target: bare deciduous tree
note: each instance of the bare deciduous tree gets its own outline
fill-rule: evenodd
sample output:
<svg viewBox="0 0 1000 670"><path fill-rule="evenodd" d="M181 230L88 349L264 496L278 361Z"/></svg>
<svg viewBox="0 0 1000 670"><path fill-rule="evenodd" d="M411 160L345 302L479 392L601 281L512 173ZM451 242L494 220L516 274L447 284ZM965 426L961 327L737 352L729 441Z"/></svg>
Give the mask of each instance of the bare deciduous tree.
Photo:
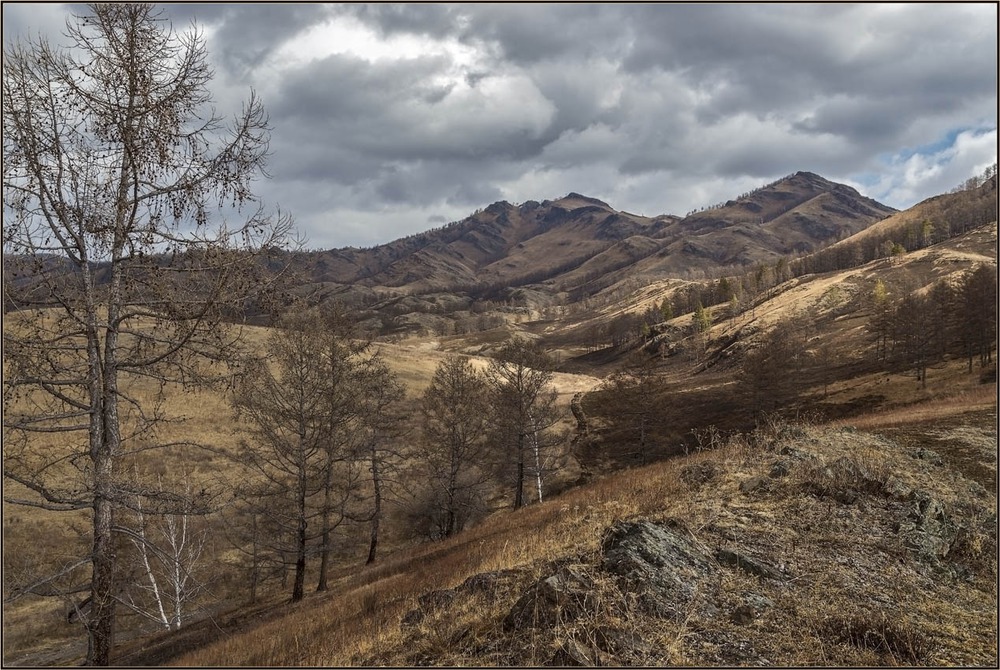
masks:
<svg viewBox="0 0 1000 670"><path fill-rule="evenodd" d="M358 419L355 431L356 456L368 471L371 485L370 496L370 511L367 516L369 527L369 544L366 564L372 564L376 559L382 521L385 514L385 505L392 500L393 489L399 484L397 476L400 471L404 455L397 447L396 441L403 432L403 418L399 410L399 405L405 397L405 390L378 351L360 365L359 385L356 395L358 403Z"/></svg>
<svg viewBox="0 0 1000 670"><path fill-rule="evenodd" d="M959 333L967 355L969 373L973 368L973 358L978 355L981 368L992 360L992 353L997 337L997 266L982 264L966 276L960 289L961 307L958 311L963 321L959 324Z"/></svg>
<svg viewBox="0 0 1000 670"><path fill-rule="evenodd" d="M780 322L762 336L743 356L737 378L743 388L750 398L750 405L755 416L761 416L764 412L773 411L780 407L786 397L792 393L798 383L798 374L805 361L806 344L802 324L789 319Z"/></svg>
<svg viewBox="0 0 1000 670"><path fill-rule="evenodd" d="M250 189L263 168L268 146L267 120L261 102L253 96L230 125L205 110L212 76L202 38L197 32L175 33L149 4L102 4L67 24L72 50L56 49L41 39L3 47L3 250L10 263L5 276L4 362L13 403L4 417L5 433L58 434L68 450L39 450L22 441L4 439L4 500L54 510L92 510L90 608L85 617L89 643L87 663L108 664L111 660L119 575L115 542L120 510L142 496L147 514L177 512L176 499L123 480L123 464L141 451L164 445L155 430L166 417L142 390L143 383L194 383L218 378L223 368L203 363L224 361L239 335L222 326L223 317L237 313L249 293L260 289L251 271L257 262L249 252L280 245L290 222L265 218ZM210 230L210 220L221 207L235 214L247 205L256 211L248 219Z"/></svg>
<svg viewBox="0 0 1000 670"><path fill-rule="evenodd" d="M275 541L291 555L295 567L292 600L300 600L304 595L306 562L315 538L329 533L343 514L334 512L342 509L349 496L349 490L334 488L334 465L347 461L342 449L335 449L329 403L332 378L323 362L325 341L321 325L315 313L295 312L281 318L267 340L264 358L249 361L239 379L233 401L238 416L247 422L250 439L241 442L240 457L251 472L243 488L244 497L270 518L279 530Z"/></svg>
<svg viewBox="0 0 1000 670"><path fill-rule="evenodd" d="M132 517L123 530L127 535L138 557L138 572L142 575L133 584L124 586L122 601L129 609L170 629L179 629L188 615L188 608L205 587L196 572L200 565L207 538L207 529L196 527L196 520L203 515L193 514L196 500L204 495L194 495L190 477L186 474L182 477L185 496L188 501L188 509L181 508L179 512L152 516L147 514L143 505L143 496L136 495L134 504L125 517ZM162 476L157 476L157 489L166 491Z"/></svg>
<svg viewBox="0 0 1000 670"><path fill-rule="evenodd" d="M443 537L451 536L464 526L491 476L486 442L489 400L489 390L485 379L465 357L453 356L440 363L422 400L424 441L419 450L417 469L422 480L428 483L432 521Z"/></svg>
<svg viewBox="0 0 1000 670"><path fill-rule="evenodd" d="M639 353L629 357L620 369L608 376L601 386L604 415L611 423L625 434L625 439L635 446L636 454L640 462L645 463L650 455L651 440L662 424L662 407L666 399L667 385L663 376L659 374L646 355Z"/></svg>
<svg viewBox="0 0 1000 670"><path fill-rule="evenodd" d="M492 391L491 398L494 441L503 465L511 467L514 492L514 508L520 508L526 504L525 485L529 476L534 475L537 498L542 501L546 458L542 452L551 445L545 440L544 431L556 422L555 391L550 385L552 377L550 358L538 345L515 337L502 345L487 368L486 375Z"/></svg>

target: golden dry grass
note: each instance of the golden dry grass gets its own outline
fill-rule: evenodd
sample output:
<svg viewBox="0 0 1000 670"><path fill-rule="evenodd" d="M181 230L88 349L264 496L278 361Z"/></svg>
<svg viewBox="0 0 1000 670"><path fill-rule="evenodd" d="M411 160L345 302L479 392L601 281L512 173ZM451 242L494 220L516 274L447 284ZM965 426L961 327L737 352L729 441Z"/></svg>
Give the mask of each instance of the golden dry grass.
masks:
<svg viewBox="0 0 1000 670"><path fill-rule="evenodd" d="M891 440L847 429L776 426L759 434L720 440L716 449L608 476L545 503L514 512L502 512L452 539L399 552L380 565L343 580L333 594L312 596L273 622L174 659L178 665L304 665L413 664L477 665L509 662L541 664L551 656L559 639L593 632L593 626L630 626L655 640L671 664L703 664L711 660L705 641L752 633L753 644L774 663L795 665L950 664L977 662L996 654L995 581L995 560L984 554L975 559L988 572L959 583L934 581L879 529L896 513L882 491L894 479L927 492L955 511L967 506L966 480L954 471L928 473ZM527 631L519 657L489 643L505 637L498 625L519 593L518 588L454 599L449 605L431 609L415 626L400 625L404 615L418 606L418 597L433 590L454 589L470 576L498 570L522 570L521 587L543 574L545 564L563 556L586 562L596 556L604 528L617 520L640 517L681 519L694 535L780 560L794 578L780 587L738 570L722 572L723 606L735 605L741 592L763 593L776 604L766 617L746 632L722 619L656 623L629 609L616 584L600 577L595 593L597 613L555 631ZM786 446L809 454L767 493L744 493L740 483L765 473ZM717 475L708 485L693 488L680 477L684 468L711 463ZM829 497L842 487L857 487L861 481L871 488L856 505L838 505ZM982 514L995 513L995 497L979 503ZM831 479L827 469L838 462L851 464ZM493 655L477 656L472 650L494 648Z"/></svg>

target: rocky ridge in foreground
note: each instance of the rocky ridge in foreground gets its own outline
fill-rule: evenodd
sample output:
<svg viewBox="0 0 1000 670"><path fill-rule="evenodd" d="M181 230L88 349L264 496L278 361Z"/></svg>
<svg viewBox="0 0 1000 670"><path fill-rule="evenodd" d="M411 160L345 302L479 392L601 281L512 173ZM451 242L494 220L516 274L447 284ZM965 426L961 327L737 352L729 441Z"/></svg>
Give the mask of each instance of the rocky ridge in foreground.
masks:
<svg viewBox="0 0 1000 670"><path fill-rule="evenodd" d="M849 429L784 428L772 437L752 436L688 458L678 472L686 492L665 502L664 514L618 520L605 527L593 550L533 565L473 575L457 587L425 593L401 620L402 644L356 661L363 664L544 665L988 665L996 663L996 497L984 484L952 467L956 464L931 448ZM992 467L995 488L995 432L979 432L962 447ZM962 439L962 429L938 434L945 447ZM584 532L588 516L571 509Z"/></svg>

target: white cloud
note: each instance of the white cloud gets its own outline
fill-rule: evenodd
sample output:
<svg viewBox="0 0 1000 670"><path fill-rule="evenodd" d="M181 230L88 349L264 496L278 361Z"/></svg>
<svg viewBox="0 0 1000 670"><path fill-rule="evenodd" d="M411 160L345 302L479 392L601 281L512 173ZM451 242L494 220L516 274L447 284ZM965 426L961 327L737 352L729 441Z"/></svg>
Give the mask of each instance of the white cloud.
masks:
<svg viewBox="0 0 1000 670"><path fill-rule="evenodd" d="M951 144L935 152L891 156L885 166L884 175L874 187L873 197L885 203L898 208L907 207L927 197L946 192L959 185L971 176L982 174L986 167L997 162L997 130L967 130L958 133Z"/></svg>

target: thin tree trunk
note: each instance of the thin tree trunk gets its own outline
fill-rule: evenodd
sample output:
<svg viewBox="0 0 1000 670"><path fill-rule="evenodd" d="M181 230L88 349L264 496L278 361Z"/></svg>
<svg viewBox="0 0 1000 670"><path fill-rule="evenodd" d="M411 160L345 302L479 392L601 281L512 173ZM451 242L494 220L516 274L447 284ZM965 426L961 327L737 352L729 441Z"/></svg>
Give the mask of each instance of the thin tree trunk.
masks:
<svg viewBox="0 0 1000 670"><path fill-rule="evenodd" d="M138 533L140 540L133 540L133 543L139 551L159 613L160 621L168 630L170 627L170 620L167 616L163 604L163 598L149 559L146 534L146 522L144 513L142 512L141 501L137 496L136 504L139 524Z"/></svg>
<svg viewBox="0 0 1000 670"><path fill-rule="evenodd" d="M535 474L538 502L541 503L543 498L542 483L542 474L540 454L538 439L537 428L529 412L529 418L532 428L532 446L535 464Z"/></svg>
<svg viewBox="0 0 1000 670"><path fill-rule="evenodd" d="M458 459L453 448L449 472L449 479L446 493L447 497L445 536L450 538L457 530L457 505L455 497L457 491Z"/></svg>
<svg viewBox="0 0 1000 670"><path fill-rule="evenodd" d="M296 567L293 585L292 602L300 601L304 596L304 586L306 559L307 525L306 509L307 487L305 468L305 464L300 462L297 485L297 504L298 522L296 538ZM300 443L300 451L302 446Z"/></svg>
<svg viewBox="0 0 1000 670"><path fill-rule="evenodd" d="M325 479L324 494L324 499L321 522L322 526L321 539L321 549L319 574L316 592L322 592L328 590L328 571L330 555L330 536L331 532L330 523L332 488L332 464L328 456Z"/></svg>
<svg viewBox="0 0 1000 670"><path fill-rule="evenodd" d="M371 529L369 553L366 561L366 565L375 562L382 509L382 484L374 438L371 449L371 465L374 493L374 505Z"/></svg>
<svg viewBox="0 0 1000 670"><path fill-rule="evenodd" d="M517 449L517 473L514 508L519 509L524 506L523 493L523 488L525 473L523 435L519 433Z"/></svg>

